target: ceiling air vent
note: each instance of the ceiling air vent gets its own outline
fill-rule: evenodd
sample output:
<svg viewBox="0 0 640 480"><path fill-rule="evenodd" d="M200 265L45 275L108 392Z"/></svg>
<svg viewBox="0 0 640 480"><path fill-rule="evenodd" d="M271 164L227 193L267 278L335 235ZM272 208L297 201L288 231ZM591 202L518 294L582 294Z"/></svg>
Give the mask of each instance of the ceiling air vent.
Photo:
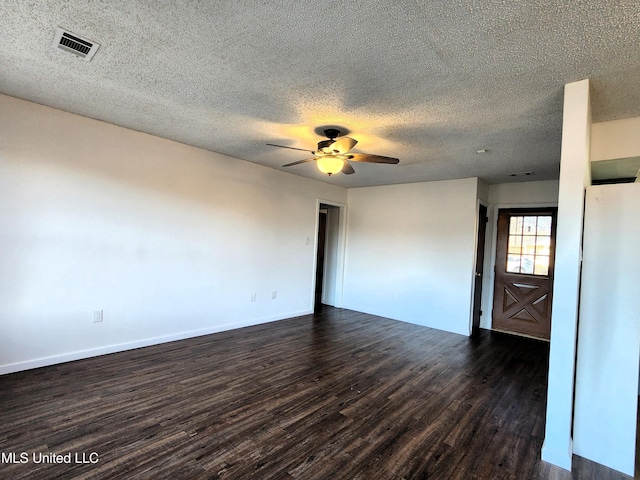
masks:
<svg viewBox="0 0 640 480"><path fill-rule="evenodd" d="M95 54L100 45L92 41L58 27L56 29L54 40L52 46L74 54L82 58L86 61L90 61Z"/></svg>

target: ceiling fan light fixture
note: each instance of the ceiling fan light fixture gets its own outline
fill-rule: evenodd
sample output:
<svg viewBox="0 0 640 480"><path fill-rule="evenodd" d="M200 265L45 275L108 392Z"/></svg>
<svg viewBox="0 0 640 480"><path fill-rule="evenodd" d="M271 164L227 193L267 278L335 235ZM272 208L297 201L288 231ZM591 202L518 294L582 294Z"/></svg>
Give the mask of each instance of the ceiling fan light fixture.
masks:
<svg viewBox="0 0 640 480"><path fill-rule="evenodd" d="M316 161L319 170L324 173L330 176L335 173L342 171L344 164L344 159L331 155L327 155L320 158Z"/></svg>
<svg viewBox="0 0 640 480"><path fill-rule="evenodd" d="M390 164L398 164L400 159L376 155L361 153L349 153L352 147L359 143L355 139L347 137L342 137L337 140L334 139L341 133L337 130L333 129L325 129L325 135L329 138L319 141L317 145L317 150L311 152L314 158L308 158L283 165L283 167L289 167L309 162L316 161L319 170L329 176L335 173L341 172L346 175L350 175L356 173L350 162L351 161L367 163ZM299 148L268 143L267 145L282 148L307 151Z"/></svg>

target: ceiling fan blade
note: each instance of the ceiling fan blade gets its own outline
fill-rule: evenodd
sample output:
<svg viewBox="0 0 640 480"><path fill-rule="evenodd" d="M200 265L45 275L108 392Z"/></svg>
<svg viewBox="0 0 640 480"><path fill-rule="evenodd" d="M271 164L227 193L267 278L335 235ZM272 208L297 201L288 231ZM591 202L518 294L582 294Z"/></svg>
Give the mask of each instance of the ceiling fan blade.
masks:
<svg viewBox="0 0 640 480"><path fill-rule="evenodd" d="M285 146L274 144L267 143L266 145L271 146L282 148L295 150L302 151L306 152L313 153L313 152L307 149L303 149L299 148Z"/></svg>
<svg viewBox="0 0 640 480"><path fill-rule="evenodd" d="M356 173L352 165L346 160L344 161L344 165L341 171L343 172L341 173L348 175Z"/></svg>
<svg viewBox="0 0 640 480"><path fill-rule="evenodd" d="M350 153L349 156L351 161L371 163L395 164L399 164L399 159L395 158L376 155L360 153Z"/></svg>
<svg viewBox="0 0 640 480"><path fill-rule="evenodd" d="M282 166L283 167L288 167L300 164L305 163L316 160L315 158L308 158L310 159L306 159L290 163Z"/></svg>
<svg viewBox="0 0 640 480"><path fill-rule="evenodd" d="M358 142L354 139L349 137L341 137L333 142L330 146L332 152L338 154L342 154L346 153L352 149Z"/></svg>

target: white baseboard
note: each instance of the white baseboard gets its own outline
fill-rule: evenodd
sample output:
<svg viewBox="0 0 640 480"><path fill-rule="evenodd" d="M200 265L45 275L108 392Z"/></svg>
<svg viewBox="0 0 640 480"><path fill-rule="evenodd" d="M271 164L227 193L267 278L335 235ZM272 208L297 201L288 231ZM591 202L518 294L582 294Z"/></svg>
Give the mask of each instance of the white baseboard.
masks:
<svg viewBox="0 0 640 480"><path fill-rule="evenodd" d="M105 346L23 361L8 364L0 365L0 375L8 374L77 360L130 350L184 339L197 337L250 326L311 314L314 310L304 310L306 311L295 312L282 316L266 317L225 324L203 329L180 332L174 334L137 340L130 342Z"/></svg>

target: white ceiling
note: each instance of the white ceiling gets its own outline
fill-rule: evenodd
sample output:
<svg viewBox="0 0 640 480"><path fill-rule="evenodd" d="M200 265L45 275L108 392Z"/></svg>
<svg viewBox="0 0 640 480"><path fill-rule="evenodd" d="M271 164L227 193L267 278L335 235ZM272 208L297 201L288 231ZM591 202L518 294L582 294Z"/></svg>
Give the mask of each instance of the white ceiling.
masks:
<svg viewBox="0 0 640 480"><path fill-rule="evenodd" d="M269 147L266 142L314 150L323 126L339 126L359 142L354 151L399 157L400 165L354 164L355 175L323 176L311 162L286 169L293 173L348 187L479 176L491 183L515 181L507 173L533 171L535 175L524 180L555 179L559 173L563 85L591 77L594 122L640 116L640 3L636 0L534 0L366 1L362 0L306 1L65 0L31 1L0 1L0 92L275 168L310 156L300 152ZM102 44L91 63L50 46L57 26ZM474 153L484 147L487 154Z"/></svg>

